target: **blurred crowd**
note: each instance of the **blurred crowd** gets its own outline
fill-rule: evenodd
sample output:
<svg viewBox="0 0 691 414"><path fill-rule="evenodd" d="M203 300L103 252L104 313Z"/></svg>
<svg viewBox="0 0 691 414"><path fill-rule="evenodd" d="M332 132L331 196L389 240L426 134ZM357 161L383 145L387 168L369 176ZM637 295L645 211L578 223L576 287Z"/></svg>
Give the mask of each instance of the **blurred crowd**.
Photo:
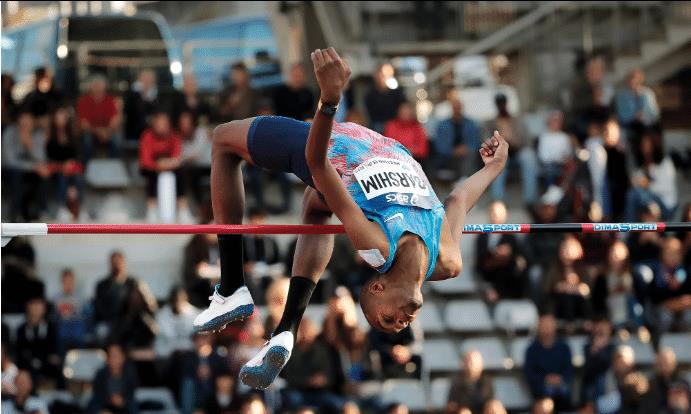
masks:
<svg viewBox="0 0 691 414"><path fill-rule="evenodd" d="M238 369L258 351L280 318L287 292L295 242L284 252L271 236L245 236L246 271L253 279L252 293L261 309L249 320L215 335L191 335L191 325L219 275L216 238L198 234L186 245L180 280L166 300L156 300L143 280L128 271L126 255L114 250L93 292L81 292L79 279L100 276L77 274L67 266L60 275L61 290L48 292L36 273L36 254L28 239L16 238L3 250L2 314L24 314L23 323L14 329L2 323L2 413L134 413L147 410L134 399L137 387L166 387L183 413L364 412L408 413L405 405L385 403L368 385L390 378L424 378L424 331L418 322L394 336L367 328L356 307L359 289L372 273L342 236L337 238L328 276L320 285L313 301L322 305L323 314L304 318L291 359L277 384L261 393L247 388L237 380ZM689 385L678 372L674 351L659 344L662 334L691 328L691 234L632 233L627 235L546 233L523 236L483 234L475 239L474 269L462 276L478 280L477 294L491 307L505 299L530 299L541 312L521 370L534 403L533 412L689 413ZM336 121L361 123L404 144L436 183L454 184L480 167L478 149L483 137L498 129L510 144L510 163L488 192L493 200L486 211L491 224L507 223L507 207L524 208L536 223L691 220L691 208L680 205L676 173L687 166L688 155L665 151L659 109L641 71L635 70L619 90L608 82L602 58L584 61L562 108L522 117L509 113L506 95L495 96L496 118L484 124L464 116L463 89L450 88L426 125L418 121L416 104L387 82L391 65L378 66L371 86L359 101L351 90L344 94ZM159 222L157 205L163 173L174 177L178 222L209 222L208 177L211 161L211 127L219 122L272 114L308 120L314 112L317 94L309 88L305 67L297 63L290 68L285 84L265 91L253 90L247 67L237 63L230 68L232 82L211 100L198 92L193 75L186 74L181 91L159 93L154 72L143 70L122 97L110 93L105 77L93 74L82 97L64 97L48 69L35 70L35 89L20 102L13 101L11 75L2 74L2 180L8 190L2 213L13 221L53 220L76 221L90 220L83 207L88 193L84 182L91 163L98 159L134 160L144 184L147 222ZM484 371L481 352L468 350L453 377L445 413L506 413L502 401L495 397L490 374ZM262 224L270 214L291 212L292 183L288 176L245 166L247 190L252 197L249 223ZM652 344L657 356L654 372L640 372L631 348L621 343L630 336ZM100 348L98 373L88 380L75 377L78 350ZM36 390L68 389L76 398L47 405ZM522 204L509 200L506 183L519 176ZM571 349L564 338L574 334L589 335L584 350ZM279 186L280 203L270 203L265 195L268 179ZM581 350L586 360L578 370L572 364L572 354Z"/></svg>

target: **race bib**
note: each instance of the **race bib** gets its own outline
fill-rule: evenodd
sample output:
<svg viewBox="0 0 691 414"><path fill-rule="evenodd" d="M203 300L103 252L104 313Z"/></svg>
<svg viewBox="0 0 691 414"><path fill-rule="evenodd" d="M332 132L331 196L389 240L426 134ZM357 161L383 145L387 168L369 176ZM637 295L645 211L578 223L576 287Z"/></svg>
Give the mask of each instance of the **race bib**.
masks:
<svg viewBox="0 0 691 414"><path fill-rule="evenodd" d="M419 174L413 166L407 162L390 158L376 157L367 160L354 169L353 174L367 200L382 207L390 203L415 206L430 209L432 204L430 197L432 193L425 178Z"/></svg>

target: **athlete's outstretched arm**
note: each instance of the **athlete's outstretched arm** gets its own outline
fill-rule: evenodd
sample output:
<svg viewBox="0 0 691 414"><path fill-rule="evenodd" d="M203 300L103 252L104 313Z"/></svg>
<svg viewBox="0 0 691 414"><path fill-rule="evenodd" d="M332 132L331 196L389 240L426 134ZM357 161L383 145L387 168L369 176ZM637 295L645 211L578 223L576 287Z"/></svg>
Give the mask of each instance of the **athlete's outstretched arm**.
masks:
<svg viewBox="0 0 691 414"><path fill-rule="evenodd" d="M455 240L459 242L462 233L466 215L476 203L492 182L502 171L506 163L508 156L508 143L496 130L493 136L489 138L481 145L480 154L484 163L484 167L467 179L461 184L455 188L445 202L447 219L451 228L451 232Z"/></svg>
<svg viewBox="0 0 691 414"><path fill-rule="evenodd" d="M349 238L357 250L379 249L382 255L387 258L389 250L388 240L377 224L370 222L342 183L340 176L327 157L328 146L331 135L333 119L317 111L310 129L306 147L306 160L318 190L322 193L328 206L344 225ZM317 50L310 55L321 92L320 99L323 103L337 104L346 85L351 72L349 67L340 58L333 48L322 50Z"/></svg>

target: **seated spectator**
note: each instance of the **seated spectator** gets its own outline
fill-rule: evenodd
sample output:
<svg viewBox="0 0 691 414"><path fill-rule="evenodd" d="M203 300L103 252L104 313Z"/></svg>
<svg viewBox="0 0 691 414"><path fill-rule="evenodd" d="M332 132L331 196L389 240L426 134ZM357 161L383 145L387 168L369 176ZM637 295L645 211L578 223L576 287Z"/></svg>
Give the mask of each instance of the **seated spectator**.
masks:
<svg viewBox="0 0 691 414"><path fill-rule="evenodd" d="M160 329L155 318L155 314L158 306L155 298L151 293L147 285L142 281L137 281L129 291L126 300L124 312L113 326L110 335L110 341L119 343L126 349L132 349L151 348Z"/></svg>
<svg viewBox="0 0 691 414"><path fill-rule="evenodd" d="M156 354L161 357L166 357L175 351L192 349L192 343L190 339L192 332L192 323L200 311L189 303L187 293L182 287L175 286L171 289L167 305L162 308L156 315L156 323L159 328L155 343Z"/></svg>
<svg viewBox="0 0 691 414"><path fill-rule="evenodd" d="M16 375L14 381L14 387L15 393L8 399L3 398L2 403L1 410L3 414L48 414L48 408L45 402L39 397L35 396L34 389L34 385L30 373L25 370L20 370Z"/></svg>
<svg viewBox="0 0 691 414"><path fill-rule="evenodd" d="M228 373L221 373L215 377L215 392L207 400L202 408L204 412L209 414L214 413L222 414L227 413L233 413L238 411L240 407L240 400L235 390L235 376Z"/></svg>
<svg viewBox="0 0 691 414"><path fill-rule="evenodd" d="M634 267L639 264L645 264L656 261L660 253L660 247L664 236L656 232L635 232L628 235L627 244ZM637 218L641 222L657 222L661 221L661 212L659 207L654 201L639 209Z"/></svg>
<svg viewBox="0 0 691 414"><path fill-rule="evenodd" d="M35 253L28 237L14 237L6 246L2 248L2 278L0 290L2 306L2 313L23 313L27 302L34 298L45 298L45 287L43 282L37 278L35 270Z"/></svg>
<svg viewBox="0 0 691 414"><path fill-rule="evenodd" d="M195 409L202 407L205 403L215 392L214 378L227 370L225 360L213 343L213 335L193 335L194 350L183 353L180 357L179 365L180 374L174 377L179 380L176 386L180 396L180 406L184 412L191 412Z"/></svg>
<svg viewBox="0 0 691 414"><path fill-rule="evenodd" d="M533 205L537 200L538 195L537 186L538 165L536 155L527 132L517 118L512 117L508 110L508 101L506 95L498 94L495 98L495 103L498 114L496 118L488 124L486 136L491 136L496 129L509 143L509 167L517 162L520 167L523 203L527 205ZM505 168L502 172L493 182L491 186L491 195L494 200L505 200L505 185L510 168Z"/></svg>
<svg viewBox="0 0 691 414"><path fill-rule="evenodd" d="M241 62L236 62L231 67L232 84L223 90L220 95L218 113L220 121L225 122L249 118L257 115L259 105L260 97L259 93L251 86L251 76L248 69L245 64ZM305 120L304 116L296 119Z"/></svg>
<svg viewBox="0 0 691 414"><path fill-rule="evenodd" d="M653 278L648 287L648 293L651 304L648 309L649 317L649 324L655 328L654 332L656 343L660 335L674 328L679 329L687 329L691 323L691 279L689 275L689 270L683 267L682 244L677 238L668 238L663 241L659 260L651 264L650 269L652 270Z"/></svg>
<svg viewBox="0 0 691 414"><path fill-rule="evenodd" d="M546 296L549 303L555 307L557 318L565 321L567 330L575 330L575 324L590 317L590 305L591 289L588 283L588 276L583 270L580 262L584 254L582 246L578 239L570 235L563 239L559 249L559 262L549 270L545 278Z"/></svg>
<svg viewBox="0 0 691 414"><path fill-rule="evenodd" d="M408 414L409 412L408 408L406 405L399 403L393 403L387 407L386 412L388 414Z"/></svg>
<svg viewBox="0 0 691 414"><path fill-rule="evenodd" d="M69 108L60 107L52 114L46 149L48 164L53 179L57 181L57 202L59 207L57 218L61 222L79 220L81 211L80 206L83 199L84 188L83 177L84 170L83 165L79 160L77 149L76 136L73 130L73 124Z"/></svg>
<svg viewBox="0 0 691 414"><path fill-rule="evenodd" d="M548 130L538 137L537 152L538 158L541 164L546 187L555 184L563 172L566 163L573 154L573 148L571 139L563 130L563 114L557 110L549 116L547 123Z"/></svg>
<svg viewBox="0 0 691 414"><path fill-rule="evenodd" d="M108 336L113 328L126 313L130 293L136 286L137 280L129 274L125 257L123 253L119 251L115 251L110 254L110 268L109 273L100 280L96 286L93 303L94 313L94 321L97 325L97 335L101 338Z"/></svg>
<svg viewBox="0 0 691 414"><path fill-rule="evenodd" d="M415 321L396 334L387 333L371 328L368 335L370 345L374 351L378 353L384 376L387 378L420 378L422 357L421 354L423 343L423 333L418 321Z"/></svg>
<svg viewBox="0 0 691 414"><path fill-rule="evenodd" d="M492 303L502 299L517 299L525 297L525 290L527 279L526 268L527 262L521 251L518 238L511 234L482 233L476 239L476 261L477 271L487 285L485 289L485 295L488 301ZM506 205L501 201L493 201L488 208L490 224L505 224L508 216Z"/></svg>
<svg viewBox="0 0 691 414"><path fill-rule="evenodd" d="M95 147L107 147L109 156L116 159L120 154L122 142L120 132L121 115L119 105L115 97L107 93L107 81L103 75L95 74L89 80L87 93L79 98L77 105L77 111L81 130L83 134L83 159L86 164L93 156Z"/></svg>
<svg viewBox="0 0 691 414"><path fill-rule="evenodd" d="M544 302L544 278L546 273L552 266L559 253L559 247L562 241L563 235L556 233L545 233L543 234L531 233L524 238L523 244L529 265L529 271L531 291L531 296L534 302L539 303ZM546 200L544 196L535 209L535 218L532 222L541 223L557 223L557 208L556 203Z"/></svg>
<svg viewBox="0 0 691 414"><path fill-rule="evenodd" d="M45 135L37 128L32 113L24 111L18 114L16 124L6 128L2 137L2 164L3 172L8 178L12 196L10 202L10 216L13 221L33 221L46 211L47 180L51 174L47 164Z"/></svg>
<svg viewBox="0 0 691 414"><path fill-rule="evenodd" d="M213 286L220 277L220 269L217 236L214 234L199 234L192 237L184 249L183 272L183 279L185 288L189 296L190 303L199 309L208 306L208 300L209 292L213 291Z"/></svg>
<svg viewBox="0 0 691 414"><path fill-rule="evenodd" d="M609 119L605 125L603 133L604 144L606 155L606 173L608 196L611 207L611 212L610 217L614 220L620 220L623 216L625 205L625 200L626 194L630 186L630 180L628 170L629 156L627 151L621 140L621 133L619 125L614 119Z"/></svg>
<svg viewBox="0 0 691 414"><path fill-rule="evenodd" d="M634 221L638 210L654 201L660 208L662 220L668 220L673 217L678 207L678 198L676 180L676 168L670 157L663 153L661 130L648 129L642 135L635 153L639 167L632 175L633 187L627 192L624 218L628 221Z"/></svg>
<svg viewBox="0 0 691 414"><path fill-rule="evenodd" d="M426 132L422 125L417 119L414 106L410 102L404 101L398 106L397 117L389 121L385 125L383 135L396 140L409 150L413 157L419 162L426 160L429 154L429 144Z"/></svg>
<svg viewBox="0 0 691 414"><path fill-rule="evenodd" d="M486 402L482 410L482 414L507 414L506 409L501 401L497 399L491 399Z"/></svg>
<svg viewBox="0 0 691 414"><path fill-rule="evenodd" d="M336 235L334 239L334 247L331 259L327 267L330 273L330 277L334 277L334 284L345 286L349 291L352 297L359 300L359 294L362 287L371 276L373 270L355 251L347 236L343 235Z"/></svg>
<svg viewBox="0 0 691 414"><path fill-rule="evenodd" d="M265 332L273 332L281 319L285 307L289 286L289 277L276 279L269 287L265 293L267 309L267 315L265 323Z"/></svg>
<svg viewBox="0 0 691 414"><path fill-rule="evenodd" d="M212 145L210 132L206 126L198 124L198 121L190 111L182 111L177 118L177 131L182 140L182 169L185 180L185 187L189 189L193 193L197 203L201 203L208 199L207 188L202 184L204 177L208 178L210 174L211 162L211 149Z"/></svg>
<svg viewBox="0 0 691 414"><path fill-rule="evenodd" d="M456 413L464 409L473 412L480 412L488 401L494 398L493 384L490 378L483 372L484 364L482 356L480 352L476 350L469 350L464 353L461 371L454 375L448 395L446 408L446 412L451 413Z"/></svg>
<svg viewBox="0 0 691 414"><path fill-rule="evenodd" d="M259 352L266 343L264 326L257 312L251 319L246 322L243 336L242 334L239 341L235 341L229 346L228 359L228 365L232 374L237 375L242 367ZM239 387L245 387L244 384L238 384Z"/></svg>
<svg viewBox="0 0 691 414"><path fill-rule="evenodd" d="M261 397L255 394L243 402L240 410L240 414L268 414L269 412Z"/></svg>
<svg viewBox="0 0 691 414"><path fill-rule="evenodd" d="M314 117L315 100L312 91L308 88L305 69L301 63L295 63L290 66L287 82L276 89L273 97L275 114L279 116L283 116L302 121Z"/></svg>
<svg viewBox="0 0 691 414"><path fill-rule="evenodd" d="M3 134L6 127L15 122L15 118L18 106L13 97L13 90L15 85L15 81L11 74L3 73L1 76L1 99L2 99L0 108L1 114L1 130Z"/></svg>
<svg viewBox="0 0 691 414"><path fill-rule="evenodd" d="M107 356L106 365L97 372L93 382L93 394L86 411L89 414L96 414L107 412L114 414L134 414L138 413L138 407L135 398L135 390L138 382L136 372L133 366L127 361L125 352L121 346L116 344L111 344L106 348Z"/></svg>
<svg viewBox="0 0 691 414"><path fill-rule="evenodd" d="M342 414L361 414L361 412L359 406L355 403L351 401L350 401L345 404L341 413Z"/></svg>
<svg viewBox="0 0 691 414"><path fill-rule="evenodd" d="M585 362L583 366L581 393L581 404L594 403L605 394L606 390L605 383L606 379L606 375L610 368L615 347L612 338L612 325L606 318L594 321L593 326L589 340L584 348Z"/></svg>
<svg viewBox="0 0 691 414"><path fill-rule="evenodd" d="M477 169L477 153L481 144L481 136L480 129L476 122L465 116L463 112L463 104L458 96L452 94L451 98L452 114L451 118L441 121L438 126L435 143L438 159L435 167L439 170L444 169L453 169L454 179L471 176Z"/></svg>
<svg viewBox="0 0 691 414"><path fill-rule="evenodd" d="M615 105L619 121L627 131L627 137L630 142L635 142L635 133L641 126L646 127L654 125L659 121L660 113L656 98L654 93L651 89L644 85L645 75L641 69L638 68L631 71L627 78L627 86L619 91L616 96Z"/></svg>
<svg viewBox="0 0 691 414"><path fill-rule="evenodd" d="M183 112L188 112L202 125L208 124L211 113L211 108L202 99L198 90L196 78L192 72L186 72L183 76L182 91L176 91L171 100L171 114L173 123L178 125L180 116Z"/></svg>
<svg viewBox="0 0 691 414"><path fill-rule="evenodd" d="M87 309L87 302L77 291L76 277L74 271L69 268L65 268L61 273L61 292L54 297L52 301L56 314L58 341L58 348L62 354L71 348L78 348L84 346L88 327L88 323L89 309Z"/></svg>
<svg viewBox="0 0 691 414"><path fill-rule="evenodd" d="M653 406L662 413L668 406L668 394L672 385L683 380L679 374L676 356L672 348L664 347L657 353L655 368L655 372L650 382L650 396Z"/></svg>
<svg viewBox="0 0 691 414"><path fill-rule="evenodd" d="M0 347L1 358L0 365L1 374L0 372L1 391L2 401L16 394L15 380L19 372L18 368L8 354L9 343L9 338L4 337L2 347ZM3 329L3 334L5 333Z"/></svg>
<svg viewBox="0 0 691 414"><path fill-rule="evenodd" d="M47 317L47 304L42 298L35 298L26 303L26 322L18 328L16 337L17 365L22 369L30 370L33 378L40 381L47 380L57 380L60 375L60 359L57 346L57 334L55 326Z"/></svg>
<svg viewBox="0 0 691 414"><path fill-rule="evenodd" d="M554 401L549 398L544 398L537 401L533 404L532 410L532 414L554 414Z"/></svg>
<svg viewBox="0 0 691 414"><path fill-rule="evenodd" d="M50 69L43 67L39 67L34 70L34 89L26 95L22 104L22 109L30 112L36 119L38 125L42 128L47 128L49 114L53 112L55 108L63 103L63 93L55 86L54 79L54 74Z"/></svg>
<svg viewBox="0 0 691 414"><path fill-rule="evenodd" d="M537 330L537 336L528 347L525 354L524 371L533 398L538 399L549 397L554 401L556 411L567 410L572 406L570 400L573 370L571 350L566 342L557 336L556 318L551 314L542 314L539 319Z"/></svg>
<svg viewBox="0 0 691 414"><path fill-rule="evenodd" d="M604 122L597 120L592 120L589 125L587 137L583 145L588 154L588 158L586 162L588 168L590 181L592 188L592 202L597 204L605 217L609 217L611 213L611 209L609 197L606 186L607 160L606 151L604 147L604 140L603 138L605 126Z"/></svg>
<svg viewBox="0 0 691 414"><path fill-rule="evenodd" d="M643 327L643 320L642 307L638 300L635 283L631 270L629 251L623 241L616 241L609 248L607 260L607 269L596 278L593 290L593 313L598 314L606 314L616 329L627 329L634 332Z"/></svg>
<svg viewBox="0 0 691 414"><path fill-rule="evenodd" d="M339 394L336 389L336 380L338 376L338 368L334 363L331 355L333 351L319 336L319 329L310 319L303 319L299 328L297 341L290 358L283 372L288 386L283 390L284 402L287 409L295 409L304 405L315 406L322 412L336 412L341 410L346 401L345 397Z"/></svg>
<svg viewBox="0 0 691 414"><path fill-rule="evenodd" d="M151 128L143 132L140 140L139 155L139 164L141 173L147 181L147 222L154 222L158 220L157 205L159 174L165 172L172 172L175 176L175 187L177 203L178 222L187 223L195 222L190 212L185 194L184 182L180 173L182 158L182 142L180 136L171 130L169 115L165 111L159 110L152 115Z"/></svg>
<svg viewBox="0 0 691 414"><path fill-rule="evenodd" d="M401 88L395 87L391 88L387 82L389 79L393 79L394 69L390 63L385 63L378 66L376 71L373 76L374 84L365 96L365 106L371 129L379 133L383 133L386 123L396 117L396 113L401 103L405 101L405 97Z"/></svg>
<svg viewBox="0 0 691 414"><path fill-rule="evenodd" d="M263 292L270 283L273 277L268 266L283 262L278 245L274 236L268 235L247 235L243 237L244 257L246 280L251 279L255 286L255 291ZM267 213L263 210L255 207L249 208L249 225L266 225ZM259 296L264 296L260 292Z"/></svg>
<svg viewBox="0 0 691 414"><path fill-rule="evenodd" d="M661 412L664 414L687 414L691 412L690 395L690 388L688 382L683 380L681 381L676 381L670 385L667 395L667 404Z"/></svg>
<svg viewBox="0 0 691 414"><path fill-rule="evenodd" d="M135 143L139 141L143 133L149 126L149 119L156 111L160 106L157 85L157 80L155 72L149 69L144 69L139 72L137 79L131 86L129 90L124 94L124 109L123 111L125 120L124 129L125 138Z"/></svg>

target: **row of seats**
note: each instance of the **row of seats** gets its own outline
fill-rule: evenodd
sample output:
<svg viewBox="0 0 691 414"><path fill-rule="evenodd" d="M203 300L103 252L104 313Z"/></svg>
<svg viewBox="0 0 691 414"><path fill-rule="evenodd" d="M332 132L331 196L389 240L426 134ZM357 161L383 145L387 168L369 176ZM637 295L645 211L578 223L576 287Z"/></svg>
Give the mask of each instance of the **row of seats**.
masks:
<svg viewBox="0 0 691 414"><path fill-rule="evenodd" d="M139 406L139 414L179 414L180 412L177 407L174 397L169 389L161 387L154 387L150 388L142 387L138 387L135 391L135 399ZM69 391L61 390L45 390L38 394L48 407L59 401L65 404L75 404L84 407L88 404L90 397L88 392L76 398Z"/></svg>

